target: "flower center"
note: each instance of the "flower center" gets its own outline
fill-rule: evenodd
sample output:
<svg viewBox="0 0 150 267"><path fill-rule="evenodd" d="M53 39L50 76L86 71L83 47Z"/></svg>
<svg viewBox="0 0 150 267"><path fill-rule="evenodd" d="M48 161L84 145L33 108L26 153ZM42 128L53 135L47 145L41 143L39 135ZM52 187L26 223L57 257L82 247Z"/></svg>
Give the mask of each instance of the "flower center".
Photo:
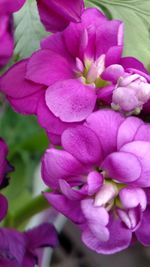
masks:
<svg viewBox="0 0 150 267"><path fill-rule="evenodd" d="M76 58L76 71L75 71L78 78L80 78L83 83L86 84L90 84L97 88L106 86L107 84L107 82L101 78L101 75L105 69L105 55L103 54L95 61L86 58L83 63L79 58Z"/></svg>

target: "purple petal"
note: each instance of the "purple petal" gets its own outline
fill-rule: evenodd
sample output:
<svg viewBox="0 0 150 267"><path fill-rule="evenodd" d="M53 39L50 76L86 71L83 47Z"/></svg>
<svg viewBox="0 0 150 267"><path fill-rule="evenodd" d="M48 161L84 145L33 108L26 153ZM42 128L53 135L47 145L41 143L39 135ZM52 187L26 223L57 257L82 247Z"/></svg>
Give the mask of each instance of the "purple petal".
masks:
<svg viewBox="0 0 150 267"><path fill-rule="evenodd" d="M98 89L97 94L97 99L108 105L110 105L112 101L112 97L113 91L115 88L115 86L113 85L108 85L108 86L101 88Z"/></svg>
<svg viewBox="0 0 150 267"><path fill-rule="evenodd" d="M62 121L67 122L78 122L84 120L93 110L95 105L96 99L96 95L92 87L82 84L80 81L76 80L67 80L65 81L60 81L50 86L46 92L46 103L47 105L51 111L55 116L60 118Z"/></svg>
<svg viewBox="0 0 150 267"><path fill-rule="evenodd" d="M119 46L123 44L123 24L121 21L115 20L110 20L112 21L107 21L98 27L96 31L96 58L103 54L106 54L111 47L119 45Z"/></svg>
<svg viewBox="0 0 150 267"><path fill-rule="evenodd" d="M70 153L76 158L83 163L89 165L89 164L93 164L100 163L102 159L102 152L100 143L98 138L94 132L90 129L84 126L79 126L75 128L70 128L64 131L62 135L62 145L66 151Z"/></svg>
<svg viewBox="0 0 150 267"><path fill-rule="evenodd" d="M140 188L136 188L128 187L120 190L119 195L121 202L124 208L128 209L136 207L139 205L140 205L141 209L144 210L145 210L147 203L146 195L144 191Z"/></svg>
<svg viewBox="0 0 150 267"><path fill-rule="evenodd" d="M127 210L117 209L117 212L119 216L122 221L126 226L128 228L132 231L135 232L139 227L141 223L143 213L142 215L142 213L140 205L137 206L137 207Z"/></svg>
<svg viewBox="0 0 150 267"><path fill-rule="evenodd" d="M19 10L25 2L25 0L17 0L13 1L7 0L0 0L0 15L1 13L4 14L10 14Z"/></svg>
<svg viewBox="0 0 150 267"><path fill-rule="evenodd" d="M135 135L134 140L137 140L146 141L150 142L150 125L148 124L143 124L145 125L141 125L138 129Z"/></svg>
<svg viewBox="0 0 150 267"><path fill-rule="evenodd" d="M104 154L104 156L114 151L116 151L117 147L117 133L120 125L124 120L124 118L118 113L111 110L105 109L107 110L102 110L92 113L87 119L85 125L86 126L90 128L96 133L99 138ZM107 139L106 137L107 135Z"/></svg>
<svg viewBox="0 0 150 267"><path fill-rule="evenodd" d="M40 85L34 83L25 79L26 72L26 68L28 61L29 60L23 60L19 62L11 67L2 77L0 81L0 88L2 92L9 96L13 98L22 98L26 96L30 95L38 91L43 89L44 88ZM17 80L16 78L17 76Z"/></svg>
<svg viewBox="0 0 150 267"><path fill-rule="evenodd" d="M45 183L49 186L53 188L57 188L59 185L59 179L65 179L66 181L70 181L75 182L73 181L77 179L76 176L79 176L85 173L86 173L86 168L75 158L72 155L65 151L53 149L48 149L45 154L42 161L42 176ZM80 182L80 176L78 179L79 179Z"/></svg>
<svg viewBox="0 0 150 267"><path fill-rule="evenodd" d="M6 159L8 152L8 148L4 141L2 141L4 140L0 138L0 184L2 183L5 176L7 174L7 170L9 165L7 160Z"/></svg>
<svg viewBox="0 0 150 267"><path fill-rule="evenodd" d="M44 91L41 90L31 95L21 98L16 99L11 97L7 97L8 101L9 101L11 106L13 107L15 111L26 115L27 114L35 114L37 113L37 109L39 101L41 101L41 99L43 95Z"/></svg>
<svg viewBox="0 0 150 267"><path fill-rule="evenodd" d="M48 246L53 247L57 245L58 241L57 237L57 233L54 227L54 226L49 223L45 223L38 226L37 227L27 231L26 233L25 231L25 235L28 240L28 250L32 250L31 251L41 247L46 247Z"/></svg>
<svg viewBox="0 0 150 267"><path fill-rule="evenodd" d="M106 68L102 75L102 79L109 81L110 81L115 84L120 77L124 75L124 70L122 66L118 64L114 64Z"/></svg>
<svg viewBox="0 0 150 267"><path fill-rule="evenodd" d="M64 180L60 179L59 182L60 187L61 191L68 199L73 200L79 200L85 197L85 196L82 192L81 190L72 189L70 185Z"/></svg>
<svg viewBox="0 0 150 267"><path fill-rule="evenodd" d="M125 69L131 68L139 70L145 73L148 73L143 64L144 63L142 63L138 60L136 58L130 57L123 57L125 58L121 58L120 63L124 68Z"/></svg>
<svg viewBox="0 0 150 267"><path fill-rule="evenodd" d="M149 180L150 172L150 166L149 162L150 154L150 144L149 142L141 141L133 141L135 142L131 142L125 145L121 148L121 151L133 154L137 159L139 162L141 166L141 174L137 181L134 181L134 185L136 186L145 187L149 187L150 185L150 178ZM131 174L133 169L134 171L134 166L131 166Z"/></svg>
<svg viewBox="0 0 150 267"><path fill-rule="evenodd" d="M125 144L132 141L133 140L134 140L136 133L140 127L143 123L143 121L138 118L134 117L128 117L128 118L124 120L124 121L120 126L118 131L117 142L117 146L119 150L124 144Z"/></svg>
<svg viewBox="0 0 150 267"><path fill-rule="evenodd" d="M69 0L71 1L65 0L61 1L61 3L57 0L37 0L39 12L41 19L41 20L45 27L47 31L55 32L57 31L61 31L72 21L79 22L80 20L81 14L83 7L83 0L75 0L77 1Z"/></svg>
<svg viewBox="0 0 150 267"><path fill-rule="evenodd" d="M0 194L0 221L6 216L8 208L8 204L7 200L4 196Z"/></svg>
<svg viewBox="0 0 150 267"><path fill-rule="evenodd" d="M116 46L114 46L110 47L107 53L106 52L105 63L106 67L107 67L114 64L118 64L120 63L120 59L122 54L123 49L123 45L118 46L120 45Z"/></svg>
<svg viewBox="0 0 150 267"><path fill-rule="evenodd" d="M97 253L108 254L112 254L120 251L126 248L130 245L132 235L131 231L124 227L119 219L111 218L111 219L108 225L107 226L108 229L110 234L109 240L106 242L101 242L98 238L88 231L84 231L83 235L82 236L82 241L91 249L97 252Z"/></svg>
<svg viewBox="0 0 150 267"><path fill-rule="evenodd" d="M150 246L150 222L149 224L150 220L150 208L148 207L146 211L143 214L143 216L142 221L140 226L136 232L136 236L138 240L139 241L145 246Z"/></svg>
<svg viewBox="0 0 150 267"><path fill-rule="evenodd" d="M97 27L103 23L104 23L108 20L106 16L101 12L100 11L99 9L95 8L86 8L83 13L82 15L82 19L81 23L85 26L83 27L89 28L89 26L94 25L96 27Z"/></svg>
<svg viewBox="0 0 150 267"><path fill-rule="evenodd" d="M117 180L121 182L128 183L137 180L140 176L142 172L142 170L140 162L136 156L136 155L129 153L128 154L126 150L126 153L122 152L117 152L113 153L106 157L101 167L107 172L107 175L113 179Z"/></svg>
<svg viewBox="0 0 150 267"><path fill-rule="evenodd" d="M88 195L92 195L95 194L102 185L103 183L103 176L99 173L97 171L93 171L89 173L87 179L87 187Z"/></svg>
<svg viewBox="0 0 150 267"><path fill-rule="evenodd" d="M41 48L44 49L49 49L55 53L60 55L68 60L68 61L73 62L74 58L72 57L71 56L69 52L67 51L63 36L63 34L61 33L58 33L51 35L47 37L41 41Z"/></svg>
<svg viewBox="0 0 150 267"><path fill-rule="evenodd" d="M0 250L3 256L6 260L6 261L10 261L10 265L11 263L10 259L14 259L18 265L19 266L21 266L25 252L26 246L26 241L23 234L20 233L15 230L6 228L1 228L0 231Z"/></svg>
<svg viewBox="0 0 150 267"><path fill-rule="evenodd" d="M29 60L27 67L26 78L31 80L36 83L43 84L48 86L58 81L74 78L74 76L72 62L71 63L68 61L63 57L62 56L47 49L43 49L36 52L35 52Z"/></svg>
<svg viewBox="0 0 150 267"><path fill-rule="evenodd" d="M64 196L59 194L49 193L44 193L45 198L46 198L51 205L57 210L66 216L70 219L75 223L83 223L85 220L80 207L80 201L76 200L70 200Z"/></svg>
<svg viewBox="0 0 150 267"><path fill-rule="evenodd" d="M75 125L74 124L63 122L58 118L54 115L53 114L48 108L46 104L45 98L45 94L44 97L41 98L38 105L37 110L38 120L39 124L49 132L57 135L63 134L61 133L70 126L70 127Z"/></svg>

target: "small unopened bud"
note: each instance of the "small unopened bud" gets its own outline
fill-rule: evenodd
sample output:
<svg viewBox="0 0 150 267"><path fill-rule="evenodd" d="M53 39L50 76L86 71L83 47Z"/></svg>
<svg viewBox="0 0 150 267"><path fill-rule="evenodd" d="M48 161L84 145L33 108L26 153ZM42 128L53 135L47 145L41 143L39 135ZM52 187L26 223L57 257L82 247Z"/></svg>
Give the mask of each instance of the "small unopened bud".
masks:
<svg viewBox="0 0 150 267"><path fill-rule="evenodd" d="M150 85L145 78L140 75L136 74L132 74L134 75L126 75L125 77L121 77L118 82L117 86L113 92L112 101L111 105L113 109L122 111L127 113L128 114L139 114L142 109L144 104L150 99Z"/></svg>

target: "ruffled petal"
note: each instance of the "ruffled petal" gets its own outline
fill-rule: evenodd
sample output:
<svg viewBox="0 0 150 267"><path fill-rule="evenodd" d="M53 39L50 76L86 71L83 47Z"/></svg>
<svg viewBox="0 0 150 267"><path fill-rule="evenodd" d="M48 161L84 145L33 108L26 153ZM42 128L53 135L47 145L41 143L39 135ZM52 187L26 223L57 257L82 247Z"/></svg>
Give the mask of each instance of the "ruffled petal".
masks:
<svg viewBox="0 0 150 267"><path fill-rule="evenodd" d="M109 240L105 242L101 242L98 238L88 231L84 231L82 235L82 241L91 249L97 252L97 253L106 254L113 254L127 248L130 244L132 236L132 235L131 231L126 228L122 224L122 222L118 219L111 218L109 223L107 226L108 229L110 234Z"/></svg>

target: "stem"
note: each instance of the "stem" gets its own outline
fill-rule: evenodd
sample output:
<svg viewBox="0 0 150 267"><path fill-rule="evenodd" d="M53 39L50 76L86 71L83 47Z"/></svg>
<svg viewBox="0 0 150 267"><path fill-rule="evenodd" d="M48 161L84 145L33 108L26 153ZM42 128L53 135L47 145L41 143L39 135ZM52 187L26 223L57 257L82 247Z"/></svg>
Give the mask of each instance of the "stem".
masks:
<svg viewBox="0 0 150 267"><path fill-rule="evenodd" d="M7 227L19 228L24 224L32 217L37 214L49 208L50 206L50 205L47 200L42 196L44 195L39 195L31 200L27 203L21 208L13 215L6 217L6 219L4 223L4 226Z"/></svg>

